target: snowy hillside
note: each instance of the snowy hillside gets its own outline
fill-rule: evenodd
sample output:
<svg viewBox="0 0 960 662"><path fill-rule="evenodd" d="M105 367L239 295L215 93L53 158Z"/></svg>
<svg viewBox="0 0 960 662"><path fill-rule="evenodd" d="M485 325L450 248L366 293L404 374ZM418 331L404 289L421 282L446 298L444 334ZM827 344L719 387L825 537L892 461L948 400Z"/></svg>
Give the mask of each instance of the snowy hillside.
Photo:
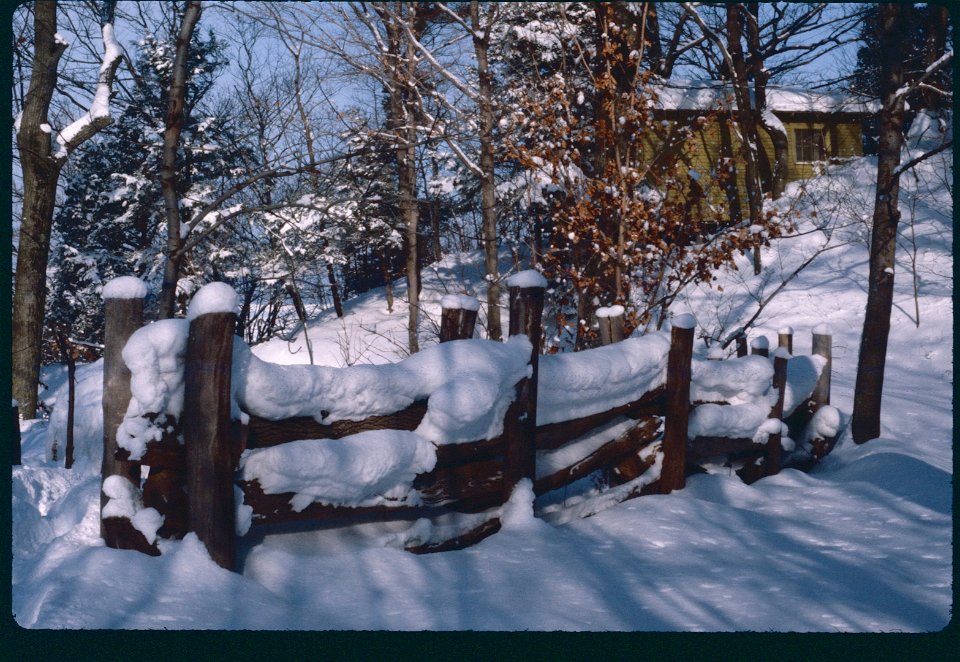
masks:
<svg viewBox="0 0 960 662"><path fill-rule="evenodd" d="M844 436L832 454L808 475L791 469L747 487L734 474L693 475L682 492L629 500L590 517L554 526L532 516L532 493L518 490L505 511L503 530L466 550L419 556L401 550L409 529L424 523L369 524L345 530L251 533L242 543L239 574L220 569L192 533L179 542L160 541L161 557L105 548L99 537L99 363L79 369L78 464L69 472L48 459L51 440L61 439L65 418L59 405L50 420L23 422L23 466L13 468L13 610L17 623L28 628L396 630L533 630L911 632L938 631L949 623L952 608L953 264L952 151L946 151L903 177L901 235L892 328L884 389L882 437L859 447ZM764 305L748 333L775 341L780 327L794 327L796 354L809 354L810 330L825 322L834 335L832 404L849 417L866 293L868 231L876 171L875 159L865 158L834 166L816 181L792 184L777 207L796 221L799 231L763 251L764 274L754 278L745 258L741 271L723 274L713 286L687 291L681 305L697 317L697 335L726 341L789 276L788 284ZM315 364L335 366L393 362L402 357L406 333L402 286L393 313L387 313L383 290L376 290L347 303L343 321L328 311L306 329ZM434 337L443 293L466 293L483 299L481 255L452 255L425 272L423 341ZM310 362L302 329L293 338L273 340L252 350L260 359L278 363ZM695 351L705 357L708 346L698 339ZM65 402L63 389L48 401Z"/></svg>

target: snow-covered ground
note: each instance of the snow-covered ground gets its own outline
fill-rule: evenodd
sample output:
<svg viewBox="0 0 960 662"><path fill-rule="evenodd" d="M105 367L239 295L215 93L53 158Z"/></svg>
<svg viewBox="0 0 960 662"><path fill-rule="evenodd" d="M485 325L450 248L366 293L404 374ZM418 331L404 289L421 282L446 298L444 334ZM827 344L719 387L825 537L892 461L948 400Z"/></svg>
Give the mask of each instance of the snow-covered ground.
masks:
<svg viewBox="0 0 960 662"><path fill-rule="evenodd" d="M81 368L77 466L69 472L48 459L51 432L63 427L60 407L51 422L24 421L23 466L13 468L13 609L17 623L28 628L438 630L566 630L904 632L938 631L948 624L952 611L953 259L952 199L944 186L952 182L950 150L904 177L902 239L884 392L882 437L858 447L845 435L832 454L808 475L790 469L747 487L734 475L719 473L690 477L683 491L627 501L589 517L554 526L532 516L530 492L518 491L504 516L504 530L463 551L416 556L399 549L412 522L266 536L254 529L241 546L241 573L219 569L193 534L178 542L160 541L161 557L105 548L98 536L99 462L96 456L99 364ZM795 354L810 353L810 329L827 322L834 339L833 404L849 416L866 292L867 247L875 161L866 157L832 169L821 181L790 186L782 206L794 206L803 235L781 240L764 254L768 293L814 250L831 245L765 307L750 335L765 334L774 342L779 327L796 329ZM322 314L308 329L317 364L392 363L403 353L406 314L400 287L395 311L388 315L382 290L348 302L345 320ZM760 285L745 262L743 271L722 276L718 288L691 290L682 304L696 315L701 330L723 338L754 313ZM428 318L438 321L440 296L449 292L478 294L482 262L477 255L450 256L426 274L425 295ZM284 363L307 362L302 332L290 342L278 340L253 349L260 359ZM837 228L829 238L812 226L816 221Z"/></svg>

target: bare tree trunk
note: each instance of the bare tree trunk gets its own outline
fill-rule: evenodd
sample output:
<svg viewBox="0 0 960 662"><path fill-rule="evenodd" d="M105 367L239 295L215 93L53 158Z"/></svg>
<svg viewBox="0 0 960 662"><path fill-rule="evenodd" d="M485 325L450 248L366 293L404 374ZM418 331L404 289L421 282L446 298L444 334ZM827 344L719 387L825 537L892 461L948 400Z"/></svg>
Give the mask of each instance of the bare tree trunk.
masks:
<svg viewBox="0 0 960 662"><path fill-rule="evenodd" d="M493 134L494 125L492 79L488 59L490 29L481 32L478 1L474 0L470 6L470 14L474 48L477 62L479 84L480 130L481 206L483 229L483 241L485 260L485 272L488 278L487 301L487 324L488 338L499 341L502 337L497 237L497 222L495 192Z"/></svg>
<svg viewBox="0 0 960 662"><path fill-rule="evenodd" d="M883 104L880 114L880 136L876 195L871 243L867 303L859 355L851 428L854 441L860 443L880 436L881 402L893 296L896 240L899 218L899 175L897 170L900 160L904 114L904 96L896 93L903 83L903 40L906 36L905 13L909 8L893 3L880 4L881 97Z"/></svg>
<svg viewBox="0 0 960 662"><path fill-rule="evenodd" d="M762 201L757 168L757 118L750 100L745 60L741 42L741 14L744 8L739 4L728 4L726 8L726 21L728 41L728 49L732 62L731 74L737 105L742 154L745 164L745 187L747 192L749 215L751 224L758 224L762 211ZM754 248L754 273L758 275L761 269L759 246Z"/></svg>
<svg viewBox="0 0 960 662"><path fill-rule="evenodd" d="M753 76L755 106L758 123L770 137L774 150L774 161L771 171L771 196L775 201L782 196L786 182L786 172L788 160L788 137L784 131L783 125L768 115L766 92L767 85L770 75L764 65L759 32L759 3L752 2L747 4L747 41L750 52L750 65ZM758 150L763 148L757 140Z"/></svg>
<svg viewBox="0 0 960 662"><path fill-rule="evenodd" d="M164 203L167 228L166 262L159 300L159 317L164 320L175 315L176 288L185 255L182 251L181 220L179 207L177 157L180 136L183 129L189 47L193 32L200 17L202 8L200 2L188 2L177 37L172 79L165 122L160 180Z"/></svg>
<svg viewBox="0 0 960 662"><path fill-rule="evenodd" d="M52 153L51 136L47 128L50 102L57 82L57 66L68 45L57 35L57 2L37 2L34 7L34 56L31 66L30 83L25 97L16 140L20 156L23 192L22 216L18 244L12 316L12 377L13 397L19 402L24 418L32 418L36 411L46 291L46 269L49 256L51 231L59 176L70 152L111 122L109 114L89 112L79 119L76 130L57 138L63 141L57 154ZM113 2L106 2L103 7L104 60L97 83L97 99L106 102L120 58L120 52L113 53L106 39L112 38Z"/></svg>

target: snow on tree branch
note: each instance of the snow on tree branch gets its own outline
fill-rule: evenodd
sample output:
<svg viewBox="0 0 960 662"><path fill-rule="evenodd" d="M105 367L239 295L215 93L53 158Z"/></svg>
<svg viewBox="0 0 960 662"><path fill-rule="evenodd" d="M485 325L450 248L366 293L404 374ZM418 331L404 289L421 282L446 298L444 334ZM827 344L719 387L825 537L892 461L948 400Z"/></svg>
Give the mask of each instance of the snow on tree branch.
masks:
<svg viewBox="0 0 960 662"><path fill-rule="evenodd" d="M54 158L64 161L74 149L112 122L109 106L109 101L113 80L121 59L122 51L114 33L113 24L105 23L102 28L102 35L104 46L104 54L100 68L94 99L86 113L59 132L56 141L61 146Z"/></svg>

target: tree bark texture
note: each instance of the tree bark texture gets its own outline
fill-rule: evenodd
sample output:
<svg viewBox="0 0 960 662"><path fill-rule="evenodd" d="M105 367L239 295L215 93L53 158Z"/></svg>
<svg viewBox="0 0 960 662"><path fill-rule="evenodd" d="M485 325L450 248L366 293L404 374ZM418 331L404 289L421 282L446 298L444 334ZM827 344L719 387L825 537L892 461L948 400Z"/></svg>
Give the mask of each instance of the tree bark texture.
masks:
<svg viewBox="0 0 960 662"><path fill-rule="evenodd" d="M159 300L159 317L163 319L172 318L175 312L177 283L184 258L181 231L182 220L179 207L177 157L180 136L183 129L189 47L193 32L200 17L202 7L200 2L189 2L186 7L177 37L172 79L165 122L160 180L167 224L167 235L166 258L163 280Z"/></svg>
<svg viewBox="0 0 960 662"><path fill-rule="evenodd" d="M870 251L867 304L859 354L851 428L854 441L860 443L880 436L881 402L893 296L896 241L899 218L899 175L895 172L900 162L904 113L904 95L895 94L903 83L903 40L906 35L905 7L897 4L880 4L881 95L880 133L876 195Z"/></svg>

